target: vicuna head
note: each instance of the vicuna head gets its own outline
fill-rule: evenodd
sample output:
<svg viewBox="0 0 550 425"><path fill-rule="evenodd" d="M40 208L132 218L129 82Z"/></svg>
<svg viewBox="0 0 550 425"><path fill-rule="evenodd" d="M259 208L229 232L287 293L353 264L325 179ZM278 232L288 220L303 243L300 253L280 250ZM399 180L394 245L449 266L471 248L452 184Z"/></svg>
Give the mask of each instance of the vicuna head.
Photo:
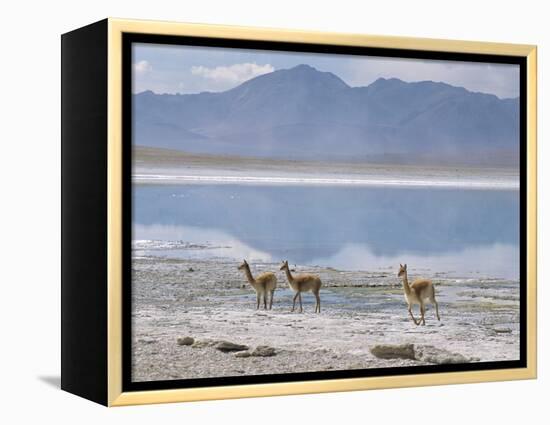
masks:
<svg viewBox="0 0 550 425"><path fill-rule="evenodd" d="M280 268L280 270L288 269L288 261L286 260L284 260L281 265Z"/></svg>
<svg viewBox="0 0 550 425"><path fill-rule="evenodd" d="M243 259L242 265L241 263L238 267L238 270L242 270L248 267L248 265L247 261Z"/></svg>
<svg viewBox="0 0 550 425"><path fill-rule="evenodd" d="M402 265L400 264L399 272L398 273L398 277L402 277L407 271L407 266L406 264Z"/></svg>

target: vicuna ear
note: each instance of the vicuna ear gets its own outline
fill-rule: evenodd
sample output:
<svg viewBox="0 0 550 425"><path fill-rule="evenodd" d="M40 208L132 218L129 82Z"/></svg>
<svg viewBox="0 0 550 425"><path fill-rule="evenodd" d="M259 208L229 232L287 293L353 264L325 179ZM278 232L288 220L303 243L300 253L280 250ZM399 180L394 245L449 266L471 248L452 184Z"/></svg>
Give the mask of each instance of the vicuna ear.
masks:
<svg viewBox="0 0 550 425"><path fill-rule="evenodd" d="M407 264L403 264L405 265L403 266L406 271L407 268Z"/></svg>
<svg viewBox="0 0 550 425"><path fill-rule="evenodd" d="M403 268L403 266L400 262L400 268Z"/></svg>

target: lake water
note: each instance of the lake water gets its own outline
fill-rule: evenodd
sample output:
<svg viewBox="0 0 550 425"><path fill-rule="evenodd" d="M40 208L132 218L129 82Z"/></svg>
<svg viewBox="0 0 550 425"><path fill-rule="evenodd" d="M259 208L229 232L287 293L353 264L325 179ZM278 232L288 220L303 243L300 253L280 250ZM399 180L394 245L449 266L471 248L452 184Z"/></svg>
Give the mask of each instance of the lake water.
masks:
<svg viewBox="0 0 550 425"><path fill-rule="evenodd" d="M407 263L416 270L427 269L457 277L475 276L493 278L519 279L519 192L515 190L472 190L424 188L256 185L208 184L175 185L134 185L133 226L134 254L184 258L232 258L238 260L276 262L287 258L291 264L326 266L347 270L375 270L395 267L400 263Z"/></svg>

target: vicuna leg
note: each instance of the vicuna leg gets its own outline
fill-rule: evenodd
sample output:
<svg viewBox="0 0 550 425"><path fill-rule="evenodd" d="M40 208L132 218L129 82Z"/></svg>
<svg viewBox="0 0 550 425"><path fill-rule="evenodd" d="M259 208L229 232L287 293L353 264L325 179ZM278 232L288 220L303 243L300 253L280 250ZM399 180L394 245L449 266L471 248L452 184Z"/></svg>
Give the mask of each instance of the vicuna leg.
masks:
<svg viewBox="0 0 550 425"><path fill-rule="evenodd" d="M438 309L438 304L434 296L433 298L432 296L431 301L431 302L435 307L436 316L438 321L440 321L440 317Z"/></svg>
<svg viewBox="0 0 550 425"><path fill-rule="evenodd" d="M274 293L276 291L272 290L270 296L270 302L269 309L271 310L272 308Z"/></svg>
<svg viewBox="0 0 550 425"><path fill-rule="evenodd" d="M303 311L302 302L301 292L298 292L299 297L297 298L299 298L300 308L300 313L304 312Z"/></svg>
<svg viewBox="0 0 550 425"><path fill-rule="evenodd" d="M412 307L410 303L408 306L408 312L410 316L415 324L416 325L418 325L419 324L415 318L412 312Z"/></svg>
<svg viewBox="0 0 550 425"><path fill-rule="evenodd" d="M435 306L436 316L438 320L439 321L440 321L440 317L438 309L438 304L435 298L435 289L432 284L432 291L430 299L430 302Z"/></svg>
<svg viewBox="0 0 550 425"><path fill-rule="evenodd" d="M264 306L264 310L267 310L267 291L264 291L263 294Z"/></svg>
<svg viewBox="0 0 550 425"><path fill-rule="evenodd" d="M321 311L321 304L319 292L317 292L315 293L316 301L316 307L315 311L316 313L320 313Z"/></svg>
<svg viewBox="0 0 550 425"><path fill-rule="evenodd" d="M421 319L422 325L425 325L425 304L422 302L421 301L420 307Z"/></svg>
<svg viewBox="0 0 550 425"><path fill-rule="evenodd" d="M294 312L295 310L295 306L296 300L299 295L299 292L297 292L294 297L293 300L293 306L291 311Z"/></svg>
<svg viewBox="0 0 550 425"><path fill-rule="evenodd" d="M260 301L261 294L258 291L257 293L257 306L256 310L258 310L259 309Z"/></svg>

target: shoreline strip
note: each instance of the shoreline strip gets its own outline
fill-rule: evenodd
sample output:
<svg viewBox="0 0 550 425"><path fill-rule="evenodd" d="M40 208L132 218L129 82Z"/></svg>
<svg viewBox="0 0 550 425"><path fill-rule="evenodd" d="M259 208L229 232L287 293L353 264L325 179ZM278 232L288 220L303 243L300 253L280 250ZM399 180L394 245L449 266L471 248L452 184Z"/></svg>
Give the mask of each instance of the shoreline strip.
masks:
<svg viewBox="0 0 550 425"><path fill-rule="evenodd" d="M262 185L285 185L348 186L367 186L419 187L449 188L466 189L491 190L519 190L519 180L505 180L501 181L491 180L475 180L459 179L455 180L447 179L436 180L419 178L415 177L396 179L377 178L367 179L312 177L282 177L268 176L264 177L250 176L189 175L141 174L135 174L131 176L134 184L239 184Z"/></svg>

